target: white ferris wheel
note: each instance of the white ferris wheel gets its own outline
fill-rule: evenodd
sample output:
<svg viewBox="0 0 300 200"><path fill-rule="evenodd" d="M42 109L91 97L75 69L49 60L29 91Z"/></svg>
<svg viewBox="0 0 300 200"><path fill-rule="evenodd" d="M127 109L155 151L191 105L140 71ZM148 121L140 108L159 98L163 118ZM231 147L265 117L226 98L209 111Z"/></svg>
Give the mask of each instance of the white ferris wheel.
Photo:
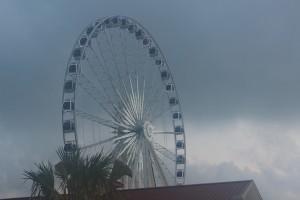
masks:
<svg viewBox="0 0 300 200"><path fill-rule="evenodd" d="M121 16L113 16L96 20L85 28L78 38L73 48L68 62L64 80L62 110L62 119L64 150L68 152L78 148L87 153L91 153L103 150L126 163L133 172L133 177L122 180L126 188L140 188L184 184L186 163L186 149L183 116L174 80L166 60L156 41L142 25L132 18Z"/></svg>

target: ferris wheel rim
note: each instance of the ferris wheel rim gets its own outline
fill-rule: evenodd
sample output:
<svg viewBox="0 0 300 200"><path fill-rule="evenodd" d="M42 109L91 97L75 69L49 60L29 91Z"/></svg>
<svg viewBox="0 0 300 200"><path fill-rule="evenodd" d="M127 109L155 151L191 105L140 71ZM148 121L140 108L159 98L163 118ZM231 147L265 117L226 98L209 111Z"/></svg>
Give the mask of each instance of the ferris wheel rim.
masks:
<svg viewBox="0 0 300 200"><path fill-rule="evenodd" d="M72 54L78 45L78 42L82 36L88 28L93 26L93 28L90 34L87 38L88 42L91 40L92 35L96 30L96 23L102 24L107 19L111 19L115 17L123 18L129 20L133 24L137 25L145 31L150 39L153 41L154 45L158 50L159 54L161 58L165 64L165 66L170 74L170 78L174 88L174 92L176 97L178 101L178 105L180 114L181 114L182 128L181 133L182 131L184 146L185 144L184 151L184 159L186 158L186 144L184 127L183 114L181 107L179 96L173 76L173 75L165 57L160 47L148 30L142 25L134 19L130 18L131 17L119 16L112 16L110 17L106 17L99 19L96 20L85 28L81 33L77 39L72 49L71 54L69 58L67 66L71 66L69 65L72 64L72 59L73 55ZM180 182L176 181L177 184L184 184L185 178L186 165L186 161L184 160L183 163L184 166L182 171L183 175L183 177ZM68 68L65 73L64 83L66 83L67 78L68 74ZM63 90L62 104L63 103L64 105L65 99L65 90ZM77 128L75 128L76 143L76 146L78 146L77 133ZM75 127L77 126L76 114L75 116L74 114L74 119ZM79 66L83 58L83 53L78 62ZM82 48L84 53L87 47L87 46L83 46ZM64 144L66 144L65 136L63 132L63 136ZM175 146L176 148L176 143L177 141L175 137L174 136ZM177 173L177 165L175 162L176 168L175 173ZM177 160L177 151L175 148L176 158ZM75 85L77 82L77 76L75 79ZM64 110L62 110L62 116L64 115ZM64 122L63 116L62 119L62 125ZM76 90L75 88L74 92L74 96L75 96ZM74 105L76 100L74 97ZM177 174L175 174L176 179L177 178Z"/></svg>

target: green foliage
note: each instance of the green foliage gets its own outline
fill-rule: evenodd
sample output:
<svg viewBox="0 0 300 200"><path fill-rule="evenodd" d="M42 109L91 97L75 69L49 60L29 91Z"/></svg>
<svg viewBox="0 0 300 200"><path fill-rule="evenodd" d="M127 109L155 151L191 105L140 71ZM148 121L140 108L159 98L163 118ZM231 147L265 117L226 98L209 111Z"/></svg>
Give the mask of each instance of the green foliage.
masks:
<svg viewBox="0 0 300 200"><path fill-rule="evenodd" d="M121 178L126 175L131 177L132 173L128 166L118 160L113 159L112 155L105 155L102 151L90 156L83 156L81 152L78 150L72 153L63 151L63 148L58 148L57 153L60 160L54 168L50 162L46 163L36 164L37 171L24 171L24 180L32 180L31 197L39 197L41 196L48 200L64 199L69 200L90 200L103 199L108 196L113 197L116 192L117 181ZM59 185L56 189L55 182Z"/></svg>
<svg viewBox="0 0 300 200"><path fill-rule="evenodd" d="M54 199L58 194L55 188L54 174L52 165L50 162L46 163L35 164L38 170L36 171L31 171L33 170L28 171L24 170L24 178L27 182L27 180L32 180L33 182L31 189L31 196L35 196L39 197L41 196L48 197L45 199Z"/></svg>
<svg viewBox="0 0 300 200"><path fill-rule="evenodd" d="M125 175L130 176L128 177L132 177L132 172L130 168L125 164L119 160L115 160L113 166L112 170L110 174L110 181L113 182L114 182L121 178Z"/></svg>

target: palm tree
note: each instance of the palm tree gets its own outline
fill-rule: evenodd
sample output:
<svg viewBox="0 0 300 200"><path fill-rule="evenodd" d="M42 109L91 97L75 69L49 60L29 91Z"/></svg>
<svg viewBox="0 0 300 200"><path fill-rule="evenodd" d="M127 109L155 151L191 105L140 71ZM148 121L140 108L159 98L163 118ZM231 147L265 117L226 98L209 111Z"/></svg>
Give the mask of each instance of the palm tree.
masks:
<svg viewBox="0 0 300 200"><path fill-rule="evenodd" d="M54 199L58 196L58 192L55 188L54 173L52 165L49 161L48 163L44 163L36 164L36 167L39 169L35 172L31 170L29 171L25 170L24 173L24 179L27 180L31 180L33 181L31 189L31 196L34 196L39 197L44 196L46 200Z"/></svg>
<svg viewBox="0 0 300 200"><path fill-rule="evenodd" d="M111 154L105 155L102 151L90 156L83 156L79 149L71 153L63 151L63 148L58 148L57 153L61 161L53 167L49 161L47 165L42 163L37 165L38 169L36 172L30 171L24 171L25 179L33 181L31 192L31 196L42 196L50 200L62 199L69 200L90 200L103 199L108 196L111 198L115 197L117 193L118 180L126 175L132 177L131 171L128 166L118 160L114 160ZM56 189L54 185L56 179L59 186Z"/></svg>

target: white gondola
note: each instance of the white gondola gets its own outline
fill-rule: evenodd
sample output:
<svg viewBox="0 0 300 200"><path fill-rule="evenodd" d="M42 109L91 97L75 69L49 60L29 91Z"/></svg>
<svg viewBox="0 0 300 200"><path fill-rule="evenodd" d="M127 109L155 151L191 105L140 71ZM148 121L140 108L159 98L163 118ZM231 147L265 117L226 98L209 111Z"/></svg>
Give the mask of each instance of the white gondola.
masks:
<svg viewBox="0 0 300 200"><path fill-rule="evenodd" d="M75 124L73 120L65 120L63 123L63 132L65 133L74 132L75 130Z"/></svg>
<svg viewBox="0 0 300 200"><path fill-rule="evenodd" d="M183 178L184 176L184 170L177 170L176 175L178 178Z"/></svg>
<svg viewBox="0 0 300 200"><path fill-rule="evenodd" d="M64 92L67 93L73 93L75 91L75 87L76 83L72 80L67 80L64 84Z"/></svg>
<svg viewBox="0 0 300 200"><path fill-rule="evenodd" d="M184 133L184 130L182 126L176 126L174 129L175 133L178 134Z"/></svg>
<svg viewBox="0 0 300 200"><path fill-rule="evenodd" d="M149 48L149 53L150 57L154 57L158 55L158 51L156 47L153 47Z"/></svg>
<svg viewBox="0 0 300 200"><path fill-rule="evenodd" d="M80 60L83 52L83 49L80 47L76 48L75 48L72 53L74 60Z"/></svg>
<svg viewBox="0 0 300 200"><path fill-rule="evenodd" d="M177 155L176 159L176 163L179 164L184 164L185 163L185 159L183 155Z"/></svg>
<svg viewBox="0 0 300 200"><path fill-rule="evenodd" d="M64 101L63 106L63 111L67 112L74 111L75 105L73 101L73 100L68 99Z"/></svg>
<svg viewBox="0 0 300 200"><path fill-rule="evenodd" d="M179 101L178 100L176 97L172 97L169 99L169 103L172 107L173 106L177 105Z"/></svg>
<svg viewBox="0 0 300 200"><path fill-rule="evenodd" d="M182 117L181 113L179 112L174 112L172 116L173 116L173 119L181 119Z"/></svg>
<svg viewBox="0 0 300 200"><path fill-rule="evenodd" d="M143 30L141 29L137 30L135 33L136 39L140 40L144 38L145 34Z"/></svg>
<svg viewBox="0 0 300 200"><path fill-rule="evenodd" d="M167 84L166 86L166 90L171 92L174 91L175 91L175 85L173 84Z"/></svg>
<svg viewBox="0 0 300 200"><path fill-rule="evenodd" d="M186 146L184 146L184 141L180 141L180 140L176 142L176 148L178 149L182 149Z"/></svg>
<svg viewBox="0 0 300 200"><path fill-rule="evenodd" d="M71 63L68 68L68 73L72 75L73 74L77 74L78 70L78 65L75 63Z"/></svg>

